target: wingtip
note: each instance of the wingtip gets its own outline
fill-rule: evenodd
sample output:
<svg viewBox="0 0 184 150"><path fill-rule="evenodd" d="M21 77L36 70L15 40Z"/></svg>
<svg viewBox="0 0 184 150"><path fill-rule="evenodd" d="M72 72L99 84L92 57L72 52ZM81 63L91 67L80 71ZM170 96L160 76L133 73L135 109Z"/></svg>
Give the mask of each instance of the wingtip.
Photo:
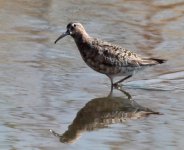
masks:
<svg viewBox="0 0 184 150"><path fill-rule="evenodd" d="M164 63L168 60L162 59L155 59L155 61L156 61L160 64Z"/></svg>

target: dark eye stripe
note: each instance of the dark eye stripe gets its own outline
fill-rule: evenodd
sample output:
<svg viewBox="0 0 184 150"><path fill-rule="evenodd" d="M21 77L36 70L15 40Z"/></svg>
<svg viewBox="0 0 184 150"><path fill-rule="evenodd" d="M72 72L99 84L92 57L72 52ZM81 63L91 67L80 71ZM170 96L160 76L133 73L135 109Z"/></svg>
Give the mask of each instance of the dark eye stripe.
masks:
<svg viewBox="0 0 184 150"><path fill-rule="evenodd" d="M72 25L70 29L73 30L74 30L74 27Z"/></svg>

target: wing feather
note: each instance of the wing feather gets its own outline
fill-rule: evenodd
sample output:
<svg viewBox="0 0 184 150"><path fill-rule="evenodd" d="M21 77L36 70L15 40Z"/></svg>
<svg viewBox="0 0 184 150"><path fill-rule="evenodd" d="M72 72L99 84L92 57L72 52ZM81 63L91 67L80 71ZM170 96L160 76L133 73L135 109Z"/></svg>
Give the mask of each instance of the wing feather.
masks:
<svg viewBox="0 0 184 150"><path fill-rule="evenodd" d="M109 66L129 67L131 66L133 67L137 67L141 65L141 57L138 56L134 53L130 51L120 47L121 46L114 45L107 42L102 41L94 38L92 46L93 45L92 49L95 50L95 48L98 52L98 59L102 59L100 60L98 60L102 63Z"/></svg>

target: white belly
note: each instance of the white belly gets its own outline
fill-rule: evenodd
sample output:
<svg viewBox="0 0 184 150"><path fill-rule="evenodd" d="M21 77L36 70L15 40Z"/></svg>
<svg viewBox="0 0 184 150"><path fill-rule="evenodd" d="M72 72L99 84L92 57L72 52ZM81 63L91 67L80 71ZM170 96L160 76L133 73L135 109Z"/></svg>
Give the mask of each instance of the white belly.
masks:
<svg viewBox="0 0 184 150"><path fill-rule="evenodd" d="M112 75L115 76L127 76L132 75L139 71L140 70L144 69L146 67L142 67L140 66L138 67L122 67L120 72L118 74Z"/></svg>

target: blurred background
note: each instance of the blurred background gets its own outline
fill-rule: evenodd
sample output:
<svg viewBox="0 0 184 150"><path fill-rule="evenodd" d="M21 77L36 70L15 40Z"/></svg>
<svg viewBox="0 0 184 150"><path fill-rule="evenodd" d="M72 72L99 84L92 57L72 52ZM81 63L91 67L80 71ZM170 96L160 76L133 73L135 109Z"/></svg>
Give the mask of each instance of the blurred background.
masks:
<svg viewBox="0 0 184 150"><path fill-rule="evenodd" d="M132 149L144 150L151 149L182 149L184 146L184 128L183 130L184 118L183 110L184 104L183 98L184 82L184 0L120 0L76 0L0 0L0 16L1 20L0 29L0 136L0 150L46 150L73 149L77 150L86 149L109 149L107 150ZM110 80L105 76L95 72L86 65L81 58L76 46L72 38L68 37L62 40L57 45L53 45L55 40L66 28L66 25L72 21L77 21L82 23L90 35L122 46L135 52L145 56L163 58L168 60L167 63L149 68L137 74L132 78L124 83L124 90L128 91L135 101L141 105L163 113L164 115L157 116L153 115L143 119L124 122L125 123L112 124L105 128L83 133L80 138L72 144L63 144L48 131L52 129L60 133L64 133L75 117L77 112L88 102L95 98L106 97L110 89ZM119 97L124 96L121 92L116 90L114 94Z"/></svg>

